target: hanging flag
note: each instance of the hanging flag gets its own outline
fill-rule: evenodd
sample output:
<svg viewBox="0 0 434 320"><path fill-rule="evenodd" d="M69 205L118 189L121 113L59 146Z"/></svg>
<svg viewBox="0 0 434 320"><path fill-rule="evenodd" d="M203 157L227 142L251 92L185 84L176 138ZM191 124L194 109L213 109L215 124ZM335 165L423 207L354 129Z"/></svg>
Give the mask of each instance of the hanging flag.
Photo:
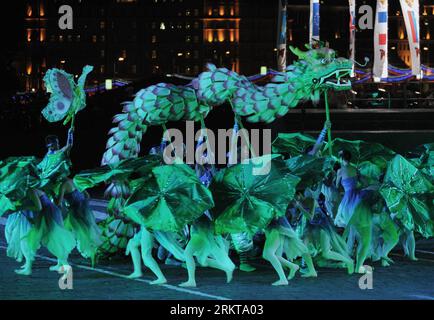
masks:
<svg viewBox="0 0 434 320"><path fill-rule="evenodd" d="M277 46L278 58L277 56L278 62L278 71L286 71L286 65L287 61L286 60L287 54L286 50L287 44L287 0L279 0L279 10L278 33L278 41Z"/></svg>
<svg viewBox="0 0 434 320"><path fill-rule="evenodd" d="M421 71L420 48L420 27L419 0L400 0L402 10L406 27L408 40L410 49L412 74L420 77Z"/></svg>
<svg viewBox="0 0 434 320"><path fill-rule="evenodd" d="M351 61L355 61L355 51L356 31L356 0L349 0L350 19L350 23L349 28L350 26L350 40L349 57ZM353 63L352 74L351 72L351 77L355 77L355 66Z"/></svg>
<svg viewBox="0 0 434 320"><path fill-rule="evenodd" d="M312 48L314 45L314 43L319 43L320 39L320 5L319 0L311 0L310 3L310 37L309 42Z"/></svg>
<svg viewBox="0 0 434 320"><path fill-rule="evenodd" d="M388 0L377 0L376 19L375 23L374 38L374 62L373 73L374 81L380 81L381 78L388 78Z"/></svg>

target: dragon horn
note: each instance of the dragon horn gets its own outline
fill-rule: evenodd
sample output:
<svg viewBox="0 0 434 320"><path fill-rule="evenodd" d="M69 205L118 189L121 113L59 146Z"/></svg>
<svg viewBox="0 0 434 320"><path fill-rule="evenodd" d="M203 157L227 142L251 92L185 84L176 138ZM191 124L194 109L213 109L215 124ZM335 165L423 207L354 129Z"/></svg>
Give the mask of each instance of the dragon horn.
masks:
<svg viewBox="0 0 434 320"><path fill-rule="evenodd" d="M305 59L306 57L306 53L304 52L299 49L292 46L288 47L290 48L291 52L297 56L298 56L299 59Z"/></svg>

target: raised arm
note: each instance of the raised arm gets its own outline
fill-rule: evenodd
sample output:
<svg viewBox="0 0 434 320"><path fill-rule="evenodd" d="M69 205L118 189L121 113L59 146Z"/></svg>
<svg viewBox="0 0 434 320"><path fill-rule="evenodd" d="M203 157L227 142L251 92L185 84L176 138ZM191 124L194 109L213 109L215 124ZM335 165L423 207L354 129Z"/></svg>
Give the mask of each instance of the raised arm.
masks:
<svg viewBox="0 0 434 320"><path fill-rule="evenodd" d="M65 152L69 157L69 154L73 146L74 138L73 133L74 135L74 128L72 127L68 130L67 141L67 142L66 146L61 149L61 152Z"/></svg>
<svg viewBox="0 0 434 320"><path fill-rule="evenodd" d="M324 125L324 127L317 139L317 140L313 148L309 153L309 155L315 156L321 148L326 136L328 131L331 127L331 123L330 121L326 121Z"/></svg>

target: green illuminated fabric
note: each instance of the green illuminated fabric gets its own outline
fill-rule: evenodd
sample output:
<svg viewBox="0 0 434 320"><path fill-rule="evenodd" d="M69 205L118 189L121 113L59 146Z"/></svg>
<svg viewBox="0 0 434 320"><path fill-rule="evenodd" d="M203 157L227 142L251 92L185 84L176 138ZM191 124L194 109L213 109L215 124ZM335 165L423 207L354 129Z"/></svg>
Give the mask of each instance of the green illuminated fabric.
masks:
<svg viewBox="0 0 434 320"><path fill-rule="evenodd" d="M338 138L333 140L332 147L333 145L333 155L339 158L339 152L343 150L347 150L352 153L352 157L351 162L357 166L361 163L368 161L382 169L387 167L387 162L393 158L395 154L393 151L382 145L378 143L373 143L360 140L347 140Z"/></svg>
<svg viewBox="0 0 434 320"><path fill-rule="evenodd" d="M12 157L0 162L0 199L1 203L0 212L0 216L9 210L17 210L21 204L25 201L28 190L30 188L38 186L39 182L38 175L38 171L36 167L38 160L34 157Z"/></svg>
<svg viewBox="0 0 434 320"><path fill-rule="evenodd" d="M28 157L12 157L0 162L0 196L4 205L0 209L0 215L5 213L7 206L11 210L19 210L25 202L27 197L27 193L29 189L38 188L42 188L47 192L54 191L60 184L69 174L70 163L68 158L63 153L59 152L51 155L47 155L42 161L32 156Z"/></svg>
<svg viewBox="0 0 434 320"><path fill-rule="evenodd" d="M252 159L244 163L233 166L225 169L222 175L217 177L212 183L210 187L213 194L216 206L212 211L214 219L215 230L217 234L249 232L251 235L266 228L273 219L285 215L286 210L289 203L294 197L296 186L301 179L291 174L283 161L274 157L265 156L260 158ZM260 171L261 165L261 161L266 171Z"/></svg>
<svg viewBox="0 0 434 320"><path fill-rule="evenodd" d="M289 154L289 155L294 156L292 157L304 154L306 149L310 146L315 145L316 141L313 137L304 134L298 133L279 133L278 136L272 144L272 149L273 153Z"/></svg>
<svg viewBox="0 0 434 320"><path fill-rule="evenodd" d="M126 203L123 212L126 216L135 222L152 230L175 232L180 231L185 225L190 224L202 215L207 210L215 206L211 192L200 182L195 173L191 168L184 164L175 164L156 167L152 169L152 178L136 189Z"/></svg>
<svg viewBox="0 0 434 320"><path fill-rule="evenodd" d="M160 156L149 155L144 157L132 159L128 159L112 165L106 165L95 169L83 171L78 174L74 177L74 182L78 189L81 191L95 187L103 183L115 180L119 181L123 181L134 175L138 177L142 177L150 174L153 168L161 164L162 160Z"/></svg>
<svg viewBox="0 0 434 320"><path fill-rule="evenodd" d="M364 183L367 185L375 185L380 183L381 176L384 174L385 170L386 169L372 163L369 161L365 161L358 164L357 169L360 174L364 179Z"/></svg>
<svg viewBox="0 0 434 320"><path fill-rule="evenodd" d="M53 187L57 184L61 182L70 175L71 162L69 158L65 152L60 151L52 154L47 154L41 162L37 166L39 170L40 186L41 188L48 187Z"/></svg>
<svg viewBox="0 0 434 320"><path fill-rule="evenodd" d="M93 70L93 66L85 66L81 75L76 84L73 75L69 74L62 70L56 68L47 70L44 80L47 91L51 93L49 104L42 111L42 115L50 122L58 122L64 120L64 124L66 124L80 111L86 107L86 96L84 88L87 75Z"/></svg>
<svg viewBox="0 0 434 320"><path fill-rule="evenodd" d="M417 231L425 237L431 237L434 233L434 227L433 220L434 216L432 200L434 196L434 187L424 175L413 165L406 159L400 155L396 155L389 164L384 181L384 183L379 190L392 214L408 229Z"/></svg>
<svg viewBox="0 0 434 320"><path fill-rule="evenodd" d="M308 187L311 187L320 182L333 170L333 166L336 160L331 157L319 157L308 155L299 155L301 156L294 157L287 160L285 162L288 168L292 174L297 176L302 179L296 188L305 190L304 189Z"/></svg>
<svg viewBox="0 0 434 320"><path fill-rule="evenodd" d="M409 155L413 157L409 161L414 164L417 168L421 170L432 183L434 183L434 143L430 144L427 144L420 146L414 151Z"/></svg>
<svg viewBox="0 0 434 320"><path fill-rule="evenodd" d="M16 206L6 195L0 194L0 218L5 212L10 211L14 211L16 210Z"/></svg>

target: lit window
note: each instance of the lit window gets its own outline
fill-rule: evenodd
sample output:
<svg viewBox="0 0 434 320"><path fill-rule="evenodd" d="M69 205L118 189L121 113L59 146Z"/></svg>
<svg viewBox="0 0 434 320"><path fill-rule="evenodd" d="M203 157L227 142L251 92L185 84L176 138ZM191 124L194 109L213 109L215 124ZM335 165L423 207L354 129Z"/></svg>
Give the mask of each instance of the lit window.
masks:
<svg viewBox="0 0 434 320"><path fill-rule="evenodd" d="M39 9L39 13L40 17L44 17L45 15L45 10L44 5L41 1Z"/></svg>
<svg viewBox="0 0 434 320"><path fill-rule="evenodd" d="M27 35L26 39L27 37L27 42L31 42L32 35L32 31L31 29L27 29Z"/></svg>
<svg viewBox="0 0 434 320"><path fill-rule="evenodd" d="M26 11L26 15L29 17L31 17L33 12L32 11L32 7L29 5L27 5Z"/></svg>

